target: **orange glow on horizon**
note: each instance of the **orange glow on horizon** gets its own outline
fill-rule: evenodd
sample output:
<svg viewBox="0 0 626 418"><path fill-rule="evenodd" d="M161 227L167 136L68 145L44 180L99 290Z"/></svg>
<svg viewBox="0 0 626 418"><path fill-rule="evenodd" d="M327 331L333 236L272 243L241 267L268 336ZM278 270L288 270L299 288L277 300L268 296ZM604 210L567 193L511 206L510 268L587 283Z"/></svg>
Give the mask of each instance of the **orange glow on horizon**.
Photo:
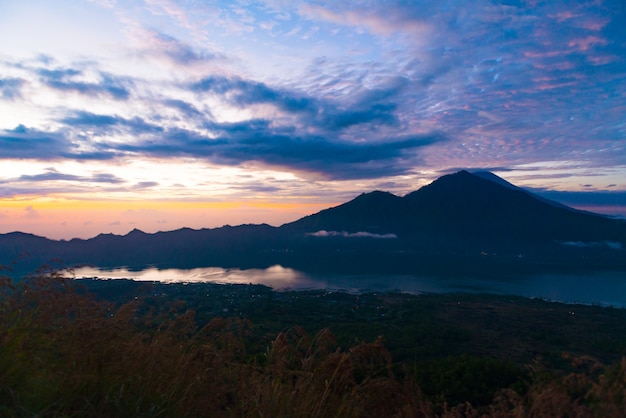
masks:
<svg viewBox="0 0 626 418"><path fill-rule="evenodd" d="M163 209L195 209L200 208L225 209L245 206L252 207L266 208L276 210L291 210L301 208L314 207L333 205L333 203L278 202L263 200L219 201L192 201L152 200L108 200L61 199L46 197L15 197L11 198L0 199L0 208L20 208L36 205L38 209L57 210L69 210L136 209L150 209L154 208Z"/></svg>
<svg viewBox="0 0 626 418"><path fill-rule="evenodd" d="M46 197L30 198L0 199L0 233L21 231L56 239L87 238L103 233L124 234L135 228L149 233L172 230L187 227L196 229L219 227L225 225L255 224L266 223L276 226L293 221L333 205L332 203L257 200L227 201L181 201L159 200L91 200L63 199Z"/></svg>

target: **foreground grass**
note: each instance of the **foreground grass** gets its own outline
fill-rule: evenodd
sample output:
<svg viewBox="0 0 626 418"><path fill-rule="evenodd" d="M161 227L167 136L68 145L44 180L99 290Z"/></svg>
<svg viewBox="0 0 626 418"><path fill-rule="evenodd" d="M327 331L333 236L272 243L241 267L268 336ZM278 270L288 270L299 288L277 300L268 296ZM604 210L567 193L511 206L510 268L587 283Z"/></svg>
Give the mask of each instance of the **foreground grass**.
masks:
<svg viewBox="0 0 626 418"><path fill-rule="evenodd" d="M76 282L51 272L16 283L2 278L0 300L0 416L13 417L160 417L372 417L469 416L520 417L550 416L597 417L621 416L626 407L626 359L607 366L589 355L561 353L560 358L567 367L553 371L536 359L522 364L472 352L422 359L394 359L382 337L356 341L344 335L348 330L340 327L340 342L328 328L316 329L312 336L298 326L283 327L269 340L258 334L260 315L213 315L195 311L178 299L160 298L158 305L140 297L119 305L96 299L76 289ZM420 328L426 341L439 331ZM399 353L407 353L406 344Z"/></svg>

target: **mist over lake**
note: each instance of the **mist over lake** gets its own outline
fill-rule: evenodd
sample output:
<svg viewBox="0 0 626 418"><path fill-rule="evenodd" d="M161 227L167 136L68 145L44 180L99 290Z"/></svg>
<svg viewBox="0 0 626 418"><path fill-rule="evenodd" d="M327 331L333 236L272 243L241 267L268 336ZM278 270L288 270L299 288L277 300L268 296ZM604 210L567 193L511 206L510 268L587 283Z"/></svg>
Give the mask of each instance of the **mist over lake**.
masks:
<svg viewBox="0 0 626 418"><path fill-rule="evenodd" d="M276 265L265 269L228 269L213 267L186 269L165 269L149 268L137 270L125 268L101 269L94 267L82 267L74 270L75 278L126 279L141 281L155 281L165 283L186 283L260 284L268 286L278 291L293 290L325 289L331 291L343 291L355 293L368 292L384 292L397 291L415 294L430 293L484 293L521 296L570 303L577 303L626 308L626 278L623 272L597 272L570 274L545 274L522 276L511 275L500 278L450 277L430 277L407 275L353 275L308 273Z"/></svg>

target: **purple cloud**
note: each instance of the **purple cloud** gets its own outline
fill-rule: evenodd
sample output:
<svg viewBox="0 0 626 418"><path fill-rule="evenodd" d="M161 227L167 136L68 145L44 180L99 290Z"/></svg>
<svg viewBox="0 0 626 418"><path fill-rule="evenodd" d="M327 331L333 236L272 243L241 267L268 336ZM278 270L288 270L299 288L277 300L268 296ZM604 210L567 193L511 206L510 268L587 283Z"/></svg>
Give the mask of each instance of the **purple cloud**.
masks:
<svg viewBox="0 0 626 418"><path fill-rule="evenodd" d="M52 70L44 69L38 69L37 72L40 76L40 81L49 87L56 90L76 92L82 94L95 96L106 95L117 100L127 100L130 96L130 91L128 87L129 82L106 73L100 72L100 78L99 82L86 82L79 79L83 74L81 70L70 68Z"/></svg>

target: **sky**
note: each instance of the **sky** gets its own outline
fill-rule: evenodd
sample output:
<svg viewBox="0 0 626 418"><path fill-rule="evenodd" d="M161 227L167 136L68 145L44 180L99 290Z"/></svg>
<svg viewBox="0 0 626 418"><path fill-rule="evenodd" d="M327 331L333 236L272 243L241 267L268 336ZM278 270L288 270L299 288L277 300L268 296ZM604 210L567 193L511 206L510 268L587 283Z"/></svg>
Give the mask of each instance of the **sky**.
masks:
<svg viewBox="0 0 626 418"><path fill-rule="evenodd" d="M572 207L626 217L626 4L621 0L437 1L171 0L0 0L0 234L18 230L57 239L86 238L102 233L124 234L135 228L148 232L257 223L280 225L377 189L401 196L459 169L488 170L515 184Z"/></svg>

